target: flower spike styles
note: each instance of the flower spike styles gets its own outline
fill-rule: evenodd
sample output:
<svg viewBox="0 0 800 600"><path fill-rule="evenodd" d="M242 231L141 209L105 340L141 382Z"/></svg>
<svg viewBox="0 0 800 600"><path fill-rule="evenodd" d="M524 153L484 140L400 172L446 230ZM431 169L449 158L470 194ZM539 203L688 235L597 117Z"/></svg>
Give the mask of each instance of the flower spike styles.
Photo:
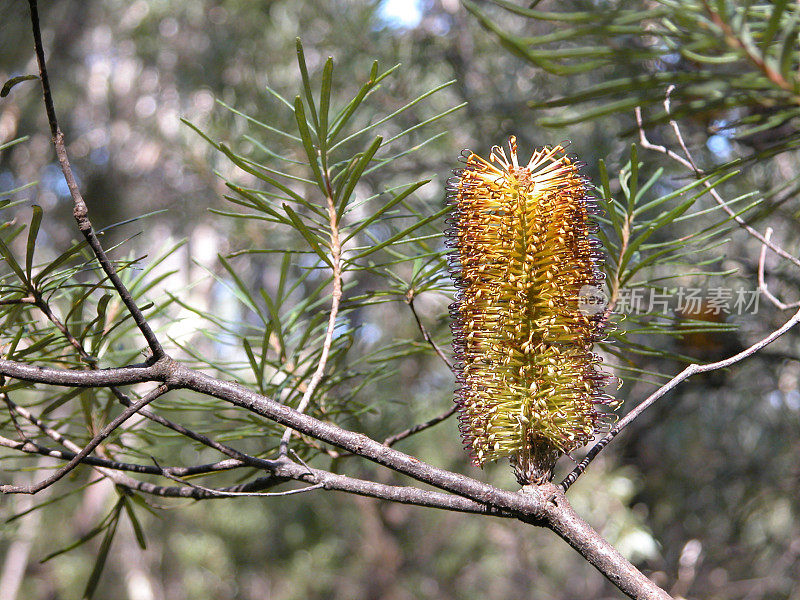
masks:
<svg viewBox="0 0 800 600"><path fill-rule="evenodd" d="M596 407L611 400L603 391L609 376L599 369L600 358L592 352L593 343L602 336L605 315L602 310L589 310L580 304L584 294L601 286L603 277L598 267L603 255L597 240L591 237L596 228L589 218L595 209L578 164L567 156L562 146L537 150L526 165L519 164L515 137L510 137L510 155L495 145L488 161L468 151L462 154L465 165L450 182L449 201L453 207L448 232L452 275L457 288L456 301L452 306L454 347L457 364L456 402L460 410L460 427L465 444L477 465L508 456L521 484L548 482L557 458L588 442L605 416Z"/></svg>

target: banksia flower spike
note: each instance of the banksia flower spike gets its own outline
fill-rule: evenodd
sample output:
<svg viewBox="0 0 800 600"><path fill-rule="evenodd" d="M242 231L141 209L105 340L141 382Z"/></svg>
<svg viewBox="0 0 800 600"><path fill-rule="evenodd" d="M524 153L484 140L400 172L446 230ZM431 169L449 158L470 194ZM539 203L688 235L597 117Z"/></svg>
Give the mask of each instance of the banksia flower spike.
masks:
<svg viewBox="0 0 800 600"><path fill-rule="evenodd" d="M499 146L492 149L489 161L466 151L462 154L465 165L450 182L449 201L453 207L448 232L452 275L457 288L456 302L452 305L454 346L459 388L456 393L464 442L477 465L508 456L521 484L542 483L550 479L557 457L587 443L604 416L595 406L611 399L602 391L609 377L598 368L599 358L592 351L593 343L601 337L604 317L602 310L586 310L580 303L584 293L597 289L603 278L598 266L602 256L598 241L590 237L596 226L589 220L594 207L578 164L568 157L561 146L537 150L526 165L519 166L515 137L511 137L509 158Z"/></svg>

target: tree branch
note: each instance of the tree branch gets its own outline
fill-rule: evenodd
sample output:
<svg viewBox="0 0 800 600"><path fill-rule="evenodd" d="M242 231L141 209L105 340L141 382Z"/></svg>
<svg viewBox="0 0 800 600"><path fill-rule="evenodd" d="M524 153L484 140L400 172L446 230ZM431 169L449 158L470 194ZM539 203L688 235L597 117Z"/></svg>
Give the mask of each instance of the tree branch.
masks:
<svg viewBox="0 0 800 600"><path fill-rule="evenodd" d="M696 374L726 368L754 354L787 332L800 321L800 309L778 329L746 349L724 360L705 364L691 364L652 394L616 423L605 436L590 449L587 455L559 485L565 492L577 480L589 464L619 433L645 410L683 381Z"/></svg>
<svg viewBox="0 0 800 600"><path fill-rule="evenodd" d="M159 359L164 356L164 351L142 312L129 291L120 278L97 238L88 216L88 209L75 180L67 154L63 134L59 128L51 93L40 29L37 0L29 0L34 43L42 87L45 106L54 146L61 170L73 201L73 213L79 228L92 250L95 256L125 305L146 341L154 358Z"/></svg>
<svg viewBox="0 0 800 600"><path fill-rule="evenodd" d="M644 130L640 107L635 107L635 113L640 136L640 145L644 148L660 152L666 155L694 172L696 177L701 180L705 173L697 167L684 142L678 126L674 119L670 119L670 123L678 138L679 143L687 154L687 158L682 157L665 147L651 143L647 138ZM758 240L780 256L800 267L800 259L790 254L782 248L769 240L751 226L739 215L729 207L727 202L720 195L709 181L702 181L703 185L718 205L743 229L750 235ZM664 105L668 116L670 113L670 94L674 87L669 85Z"/></svg>
<svg viewBox="0 0 800 600"><path fill-rule="evenodd" d="M167 359L163 359L151 364L134 365L125 367L93 370L79 370L57 369L49 367L42 367L5 359L0 359L0 375L31 382L66 387L105 387L157 381L166 381L169 375L169 365L173 362Z"/></svg>
<svg viewBox="0 0 800 600"><path fill-rule="evenodd" d="M776 297L769 291L765 278L766 245L762 245L759 257L758 270L758 279L759 289L771 303L781 310L788 310L794 308L800 307L800 301L789 304L785 304ZM765 240L769 241L773 231L771 227L768 227L765 232Z"/></svg>
<svg viewBox="0 0 800 600"><path fill-rule="evenodd" d="M34 494L50 486L72 470L118 427L134 414L142 407L148 404L169 390L168 385L162 384L153 390L132 406L124 411L93 437L91 441L64 466L39 483L28 486L0 485L0 493L17 493Z"/></svg>
<svg viewBox="0 0 800 600"><path fill-rule="evenodd" d="M577 551L591 564L617 587L631 598L646 600L670 600L671 596L644 575L626 559L609 543L575 513L559 486L548 483L539 488L539 492L549 494L549 499L545 506L545 517L546 525Z"/></svg>
<svg viewBox="0 0 800 600"><path fill-rule="evenodd" d="M406 297L406 301L412 313L423 338L433 349L437 356L441 359L451 372L455 372L454 366L434 340L422 322L414 306L414 289L407 291Z"/></svg>

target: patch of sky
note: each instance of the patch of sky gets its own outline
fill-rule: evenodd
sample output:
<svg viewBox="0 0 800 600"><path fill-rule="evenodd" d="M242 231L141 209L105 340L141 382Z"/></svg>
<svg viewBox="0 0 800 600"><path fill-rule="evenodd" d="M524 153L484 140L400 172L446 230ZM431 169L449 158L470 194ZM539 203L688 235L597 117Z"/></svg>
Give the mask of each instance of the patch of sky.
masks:
<svg viewBox="0 0 800 600"><path fill-rule="evenodd" d="M424 0L383 0L378 4L377 16L379 20L379 27L386 27L393 30L412 29L418 26L422 20L424 13Z"/></svg>
<svg viewBox="0 0 800 600"><path fill-rule="evenodd" d="M61 171L59 167L56 163L50 163L44 168L41 180L43 187L52 191L60 197L65 197L69 196L69 189ZM80 178L77 172L73 170L73 175L80 188Z"/></svg>

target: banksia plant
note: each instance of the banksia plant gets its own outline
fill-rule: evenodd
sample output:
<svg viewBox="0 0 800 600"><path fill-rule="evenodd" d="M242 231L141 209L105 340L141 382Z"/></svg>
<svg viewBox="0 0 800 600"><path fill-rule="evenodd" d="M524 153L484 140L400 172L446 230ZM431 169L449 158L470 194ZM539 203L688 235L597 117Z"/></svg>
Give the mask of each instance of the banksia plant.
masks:
<svg viewBox="0 0 800 600"><path fill-rule="evenodd" d="M603 311L581 303L586 294L596 291L604 278L598 267L603 255L598 241L591 237L595 227L590 218L594 206L578 164L568 157L561 146L537 150L525 166L518 163L516 140L511 137L509 158L501 148L493 147L488 161L465 150L465 165L450 182L449 201L453 207L448 233L452 274L457 288L456 301L452 306L454 347L459 388L456 393L464 442L477 465L508 456L521 484L548 482L557 458L588 442L604 417L596 406L610 400L603 392L608 376L599 369L600 359L592 351L593 343L601 337L604 320Z"/></svg>

